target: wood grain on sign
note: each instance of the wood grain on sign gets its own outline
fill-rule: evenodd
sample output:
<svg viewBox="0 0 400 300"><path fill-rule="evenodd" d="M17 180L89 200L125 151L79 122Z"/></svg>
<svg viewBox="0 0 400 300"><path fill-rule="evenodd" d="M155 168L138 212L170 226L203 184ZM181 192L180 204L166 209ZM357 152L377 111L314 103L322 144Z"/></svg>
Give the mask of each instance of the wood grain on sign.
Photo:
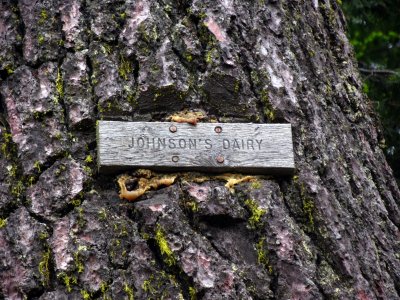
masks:
<svg viewBox="0 0 400 300"><path fill-rule="evenodd" d="M294 160L291 124L259 124L237 123L198 123L196 126L184 123L158 122L135 122L99 121L97 127L98 157L98 164L100 171L112 171L130 168L149 168L158 170L173 171L179 170L211 172L225 172L230 171L263 174L291 174L294 170Z"/></svg>

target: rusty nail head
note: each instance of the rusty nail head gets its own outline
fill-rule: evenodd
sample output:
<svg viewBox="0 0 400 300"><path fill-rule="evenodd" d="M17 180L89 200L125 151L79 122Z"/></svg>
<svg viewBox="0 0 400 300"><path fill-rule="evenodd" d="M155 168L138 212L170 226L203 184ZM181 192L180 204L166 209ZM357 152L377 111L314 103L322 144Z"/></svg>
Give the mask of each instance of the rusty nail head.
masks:
<svg viewBox="0 0 400 300"><path fill-rule="evenodd" d="M224 162L224 158L220 153L218 156L217 154L216 161L219 163L223 163Z"/></svg>
<svg viewBox="0 0 400 300"><path fill-rule="evenodd" d="M177 131L177 127L175 125L171 125L169 128L170 132L175 133Z"/></svg>
<svg viewBox="0 0 400 300"><path fill-rule="evenodd" d="M172 161L174 162L178 162L179 161L179 157L177 156L172 156Z"/></svg>
<svg viewBox="0 0 400 300"><path fill-rule="evenodd" d="M222 131L222 127L218 126L216 126L214 130L215 130L216 133L221 133Z"/></svg>

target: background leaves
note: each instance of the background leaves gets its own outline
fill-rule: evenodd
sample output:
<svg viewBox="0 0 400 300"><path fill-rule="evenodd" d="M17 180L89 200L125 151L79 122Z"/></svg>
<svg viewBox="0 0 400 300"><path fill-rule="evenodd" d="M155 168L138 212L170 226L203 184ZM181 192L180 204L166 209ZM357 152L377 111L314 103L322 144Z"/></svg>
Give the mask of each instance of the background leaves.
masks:
<svg viewBox="0 0 400 300"><path fill-rule="evenodd" d="M384 151L391 166L398 182L400 181L400 0L353 0L351 1L342 2L342 6L347 19L350 40L354 47L364 83L364 90L372 100L381 118L384 129L386 143Z"/></svg>

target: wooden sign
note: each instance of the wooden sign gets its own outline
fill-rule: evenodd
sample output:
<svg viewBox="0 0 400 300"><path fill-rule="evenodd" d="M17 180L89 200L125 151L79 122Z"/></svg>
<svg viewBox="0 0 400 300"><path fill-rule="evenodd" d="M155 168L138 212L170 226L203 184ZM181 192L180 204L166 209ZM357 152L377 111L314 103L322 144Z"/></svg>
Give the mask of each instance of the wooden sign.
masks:
<svg viewBox="0 0 400 300"><path fill-rule="evenodd" d="M195 125L184 123L158 122L135 122L99 121L97 127L98 157L98 165L101 171L111 171L132 168L147 168L168 171L184 170L189 171L216 172L225 172L229 171L259 174L291 174L294 169L294 160L291 124L259 124L237 123L199 123Z"/></svg>

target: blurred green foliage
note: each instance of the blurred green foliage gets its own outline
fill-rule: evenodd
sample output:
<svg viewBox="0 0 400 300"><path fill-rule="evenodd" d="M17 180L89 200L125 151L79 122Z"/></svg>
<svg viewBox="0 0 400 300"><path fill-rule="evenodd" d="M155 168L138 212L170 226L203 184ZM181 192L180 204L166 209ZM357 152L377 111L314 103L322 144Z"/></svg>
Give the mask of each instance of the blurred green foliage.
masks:
<svg viewBox="0 0 400 300"><path fill-rule="evenodd" d="M387 159L393 170L398 182L400 182L400 0L350 0L342 2L342 7L347 19L350 41L354 47L360 70L363 78L364 85L364 90L372 101L381 117L386 141L385 151Z"/></svg>

